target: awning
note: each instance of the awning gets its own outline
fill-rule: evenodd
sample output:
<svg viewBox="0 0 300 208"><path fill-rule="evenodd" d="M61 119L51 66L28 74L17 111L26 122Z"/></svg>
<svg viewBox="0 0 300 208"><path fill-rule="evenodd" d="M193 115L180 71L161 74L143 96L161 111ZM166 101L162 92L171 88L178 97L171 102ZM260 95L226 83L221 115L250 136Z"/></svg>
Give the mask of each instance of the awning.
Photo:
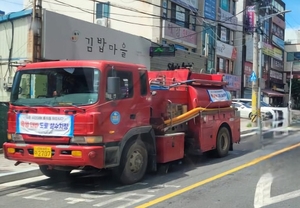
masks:
<svg viewBox="0 0 300 208"><path fill-rule="evenodd" d="M278 92L275 91L270 89L265 89L261 91L266 94L270 97L284 97L285 94Z"/></svg>

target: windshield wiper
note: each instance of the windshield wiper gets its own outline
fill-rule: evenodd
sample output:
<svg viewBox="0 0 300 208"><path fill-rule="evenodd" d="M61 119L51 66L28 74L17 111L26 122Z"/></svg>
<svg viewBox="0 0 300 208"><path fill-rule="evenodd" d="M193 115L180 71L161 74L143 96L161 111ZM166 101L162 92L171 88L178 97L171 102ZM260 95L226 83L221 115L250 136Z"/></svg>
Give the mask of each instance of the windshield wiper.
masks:
<svg viewBox="0 0 300 208"><path fill-rule="evenodd" d="M26 112L27 110L29 113L29 110L34 110L36 113L37 109L32 106L27 105L23 104L18 104L10 103L15 107L25 107L26 110L20 109L21 110L14 109L13 111L16 113L24 111Z"/></svg>
<svg viewBox="0 0 300 208"><path fill-rule="evenodd" d="M62 105L62 107L66 107L66 106L70 107L74 107L78 109L82 110L82 112L83 112L87 111L83 108L73 104L66 104Z"/></svg>
<svg viewBox="0 0 300 208"><path fill-rule="evenodd" d="M38 107L47 107L51 109L53 109L57 111L60 111L60 109L48 104L38 104L33 106Z"/></svg>

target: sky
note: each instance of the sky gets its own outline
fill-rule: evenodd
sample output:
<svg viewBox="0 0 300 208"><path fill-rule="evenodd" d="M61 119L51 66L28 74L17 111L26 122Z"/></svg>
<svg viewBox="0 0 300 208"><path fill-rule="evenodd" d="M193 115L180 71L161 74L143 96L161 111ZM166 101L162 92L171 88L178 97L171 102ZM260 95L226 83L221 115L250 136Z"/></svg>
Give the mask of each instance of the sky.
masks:
<svg viewBox="0 0 300 208"><path fill-rule="evenodd" d="M291 10L291 12L287 13L286 16L286 23L285 40L292 40L296 41L297 39L297 31L300 30L300 20L299 16L300 12L299 0L285 0L286 8L286 10ZM12 12L19 11L23 9L23 0L0 0L0 10L5 11L6 14Z"/></svg>

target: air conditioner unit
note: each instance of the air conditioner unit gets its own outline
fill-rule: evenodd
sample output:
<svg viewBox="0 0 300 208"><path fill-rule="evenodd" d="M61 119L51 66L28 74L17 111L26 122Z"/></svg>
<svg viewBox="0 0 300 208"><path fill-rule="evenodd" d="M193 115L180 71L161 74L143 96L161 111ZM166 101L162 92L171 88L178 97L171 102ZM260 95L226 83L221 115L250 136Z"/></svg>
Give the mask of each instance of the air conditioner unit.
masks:
<svg viewBox="0 0 300 208"><path fill-rule="evenodd" d="M106 27L109 27L110 23L110 20L106 18L100 18L96 19L96 24Z"/></svg>

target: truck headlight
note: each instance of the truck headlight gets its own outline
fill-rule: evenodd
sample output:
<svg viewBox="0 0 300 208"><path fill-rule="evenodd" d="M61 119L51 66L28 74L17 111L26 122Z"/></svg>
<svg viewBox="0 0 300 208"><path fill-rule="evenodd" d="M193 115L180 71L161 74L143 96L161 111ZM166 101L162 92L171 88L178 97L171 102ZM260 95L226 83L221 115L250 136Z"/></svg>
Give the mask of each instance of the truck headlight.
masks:
<svg viewBox="0 0 300 208"><path fill-rule="evenodd" d="M73 136L75 137L71 138L71 143L84 144L102 143L103 141L103 137L101 136Z"/></svg>
<svg viewBox="0 0 300 208"><path fill-rule="evenodd" d="M8 134L7 136L8 140L10 140L14 142L23 142L24 141L22 135L20 134Z"/></svg>

